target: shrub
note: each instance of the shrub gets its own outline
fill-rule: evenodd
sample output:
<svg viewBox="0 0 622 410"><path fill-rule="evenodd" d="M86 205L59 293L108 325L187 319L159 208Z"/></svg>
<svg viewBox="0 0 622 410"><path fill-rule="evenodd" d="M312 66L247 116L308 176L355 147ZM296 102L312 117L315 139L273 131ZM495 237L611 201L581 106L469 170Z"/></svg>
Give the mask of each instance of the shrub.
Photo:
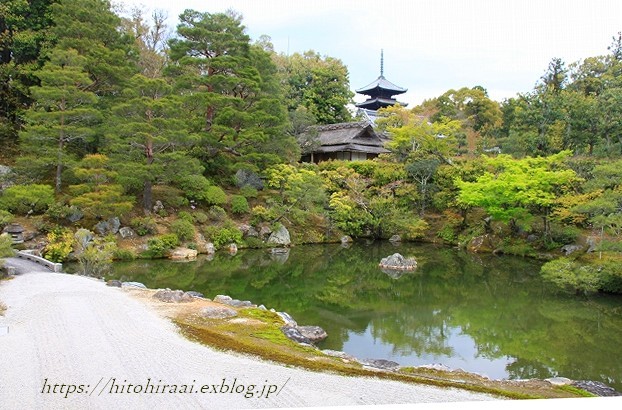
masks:
<svg viewBox="0 0 622 410"><path fill-rule="evenodd" d="M7 210L14 214L25 215L29 213L39 214L44 212L48 207L54 203L54 191L49 185L31 184L29 185L16 185L9 187L4 190L0 199L0 209Z"/></svg>
<svg viewBox="0 0 622 410"><path fill-rule="evenodd" d="M201 175L187 175L179 180L178 184L181 189L186 197L192 200L201 201L205 201L205 194L209 187L210 188L211 184L208 179Z"/></svg>
<svg viewBox="0 0 622 410"><path fill-rule="evenodd" d="M258 194L258 190L250 185L246 185L241 188L240 189L240 194L247 198L256 198Z"/></svg>
<svg viewBox="0 0 622 410"><path fill-rule="evenodd" d="M148 234L152 234L156 233L157 225L154 219L150 217L138 217L134 218L130 221L130 225L139 236L144 236Z"/></svg>
<svg viewBox="0 0 622 410"><path fill-rule="evenodd" d="M171 230L181 241L185 241L189 240L193 238L195 233L194 225L189 221L185 219L179 219L171 222Z"/></svg>
<svg viewBox="0 0 622 410"><path fill-rule="evenodd" d="M117 249L116 242L105 239L94 239L93 233L85 229L79 229L74 236L77 244L76 251L78 260L81 270L81 274L88 276L98 277L102 277L109 272L112 266L113 258Z"/></svg>
<svg viewBox="0 0 622 410"><path fill-rule="evenodd" d="M177 188L169 186L157 185L152 188L153 199L154 203L158 200L166 207L177 209L188 205L189 203L188 199L183 196L183 191Z"/></svg>
<svg viewBox="0 0 622 410"><path fill-rule="evenodd" d="M250 209L249 206L247 199L243 196L239 195L233 195L231 199L231 211L235 214L241 214L248 213Z"/></svg>
<svg viewBox="0 0 622 410"><path fill-rule="evenodd" d="M71 231L67 229L56 228L47 234L48 243L44 250L43 255L45 258L53 262L59 263L64 262L73 249L74 237Z"/></svg>
<svg viewBox="0 0 622 410"><path fill-rule="evenodd" d="M0 234L0 258L4 257L8 257L13 255L12 240L11 236L9 234L3 233L5 234ZM1 259L0 260L0 267L2 266Z"/></svg>
<svg viewBox="0 0 622 410"><path fill-rule="evenodd" d="M213 221L220 222L226 221L228 218L226 211L222 208L218 206L211 206L208 212L209 218L209 219Z"/></svg>
<svg viewBox="0 0 622 410"><path fill-rule="evenodd" d="M177 216L181 220L185 220L191 223L195 220L194 219L192 215L188 212L184 211L180 211Z"/></svg>
<svg viewBox="0 0 622 410"><path fill-rule="evenodd" d="M136 257L135 253L132 251L128 249L122 249L118 248L114 250L113 257L114 260L130 261L135 259Z"/></svg>
<svg viewBox="0 0 622 410"><path fill-rule="evenodd" d="M242 244L242 232L237 228L232 226L226 227L222 227L210 226L205 229L204 233L207 239L208 237L217 249L218 248L224 245L231 243Z"/></svg>
<svg viewBox="0 0 622 410"><path fill-rule="evenodd" d="M196 223L203 224L207 222L209 218L208 219L208 215L203 212L199 211L192 213L193 218Z"/></svg>
<svg viewBox="0 0 622 410"><path fill-rule="evenodd" d="M205 192L204 199L207 204L213 205L217 205L219 206L225 204L227 200L227 196L225 192L221 188L217 186L209 186Z"/></svg>
<svg viewBox="0 0 622 410"><path fill-rule="evenodd" d="M0 210L0 229L5 227L7 225L12 222L13 218L13 215L9 212L4 210Z"/></svg>
<svg viewBox="0 0 622 410"><path fill-rule="evenodd" d="M148 256L155 258L164 257L168 251L179 245L179 238L174 234L166 234L153 238L149 239L148 244L148 248L147 252Z"/></svg>
<svg viewBox="0 0 622 410"><path fill-rule="evenodd" d="M259 205L252 208L251 212L252 218L252 223L255 224L262 222L272 221L277 218L277 213L274 209L266 207Z"/></svg>

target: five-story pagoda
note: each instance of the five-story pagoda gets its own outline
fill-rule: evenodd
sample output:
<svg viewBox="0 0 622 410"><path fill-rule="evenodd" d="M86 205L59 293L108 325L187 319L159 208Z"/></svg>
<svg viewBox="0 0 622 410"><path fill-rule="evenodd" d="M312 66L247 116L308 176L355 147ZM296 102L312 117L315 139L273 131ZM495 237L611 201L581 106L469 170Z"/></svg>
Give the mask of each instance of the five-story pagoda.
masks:
<svg viewBox="0 0 622 410"><path fill-rule="evenodd" d="M364 110L366 114L375 117L375 111L381 108L398 104L402 106L406 106L406 103L398 102L393 96L405 93L407 89L398 86L390 82L384 77L383 62L383 53L381 50L381 55L380 76L373 82L355 91L358 93L369 97L364 101L355 105L360 109Z"/></svg>

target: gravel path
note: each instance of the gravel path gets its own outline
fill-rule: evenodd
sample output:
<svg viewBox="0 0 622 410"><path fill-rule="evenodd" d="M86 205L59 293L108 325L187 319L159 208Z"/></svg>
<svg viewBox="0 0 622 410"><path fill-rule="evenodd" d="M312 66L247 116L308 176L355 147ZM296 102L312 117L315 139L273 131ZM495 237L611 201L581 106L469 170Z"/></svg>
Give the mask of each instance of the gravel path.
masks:
<svg viewBox="0 0 622 410"><path fill-rule="evenodd" d="M216 351L181 337L171 322L161 316L151 307L131 296L124 289L107 287L101 281L73 275L51 273L36 265L10 258L10 263L20 265L23 271L28 271L0 284L0 299L8 308L0 320L0 409L108 409L115 408L148 409L172 408L178 409L218 409L306 407L492 400L492 396L460 390L319 373L281 366L246 357ZM168 393L176 384L178 393ZM133 393L140 389L149 393Z"/></svg>

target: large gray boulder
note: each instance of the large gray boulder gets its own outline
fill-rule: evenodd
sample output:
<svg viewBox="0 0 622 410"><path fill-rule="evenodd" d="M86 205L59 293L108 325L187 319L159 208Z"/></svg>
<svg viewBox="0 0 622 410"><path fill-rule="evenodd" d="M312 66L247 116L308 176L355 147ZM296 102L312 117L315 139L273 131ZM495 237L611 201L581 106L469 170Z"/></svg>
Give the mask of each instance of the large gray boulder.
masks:
<svg viewBox="0 0 622 410"><path fill-rule="evenodd" d="M300 333L301 334L308 339L313 343L319 342L327 338L327 334L325 330L318 326L298 326L297 328Z"/></svg>
<svg viewBox="0 0 622 410"><path fill-rule="evenodd" d="M241 188L245 186L250 186L258 190L262 190L264 188L264 184L260 176L254 172L249 170L241 169L236 172L234 179L237 187Z"/></svg>
<svg viewBox="0 0 622 410"><path fill-rule="evenodd" d="M267 243L275 245L285 246L289 246L291 244L291 240L289 231L285 227L281 225L277 230L272 232L272 233L268 239Z"/></svg>
<svg viewBox="0 0 622 410"><path fill-rule="evenodd" d="M99 235L116 234L119 230L121 225L120 221L118 217L114 217L104 221L100 221L95 225L94 229Z"/></svg>
<svg viewBox="0 0 622 410"><path fill-rule="evenodd" d="M304 343L302 344L312 345L312 344L311 340L310 340L303 335L301 333L298 329L298 328L287 326L282 326L281 330L286 337L291 340L298 343Z"/></svg>

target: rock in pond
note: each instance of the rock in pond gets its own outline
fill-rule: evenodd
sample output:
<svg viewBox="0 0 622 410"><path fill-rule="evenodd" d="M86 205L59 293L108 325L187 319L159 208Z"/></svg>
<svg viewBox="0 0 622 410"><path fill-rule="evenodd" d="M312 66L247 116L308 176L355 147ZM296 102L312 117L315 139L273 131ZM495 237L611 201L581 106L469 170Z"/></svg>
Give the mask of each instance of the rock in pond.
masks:
<svg viewBox="0 0 622 410"><path fill-rule="evenodd" d="M380 261L379 266L384 269L399 270L414 270L417 266L417 261L413 258L406 258L398 253L394 253L394 254L385 258Z"/></svg>

